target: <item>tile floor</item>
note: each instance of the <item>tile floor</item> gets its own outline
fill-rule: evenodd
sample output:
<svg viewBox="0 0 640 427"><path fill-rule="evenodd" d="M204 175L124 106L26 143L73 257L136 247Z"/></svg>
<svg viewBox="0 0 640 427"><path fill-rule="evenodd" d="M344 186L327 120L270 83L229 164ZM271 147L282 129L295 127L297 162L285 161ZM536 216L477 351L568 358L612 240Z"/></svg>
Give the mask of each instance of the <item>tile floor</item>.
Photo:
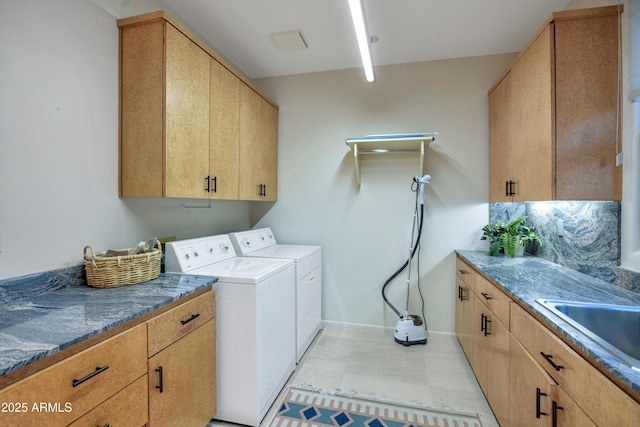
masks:
<svg viewBox="0 0 640 427"><path fill-rule="evenodd" d="M479 414L484 427L493 427L498 425L455 336L450 334L430 333L427 346L417 345L405 347L394 342L393 331L380 328L328 324L320 333L297 367L288 384L355 393L366 396L417 403L429 406ZM212 421L208 427L227 426L231 424ZM265 418L266 421L277 408L272 407ZM264 420L261 427L267 427Z"/></svg>

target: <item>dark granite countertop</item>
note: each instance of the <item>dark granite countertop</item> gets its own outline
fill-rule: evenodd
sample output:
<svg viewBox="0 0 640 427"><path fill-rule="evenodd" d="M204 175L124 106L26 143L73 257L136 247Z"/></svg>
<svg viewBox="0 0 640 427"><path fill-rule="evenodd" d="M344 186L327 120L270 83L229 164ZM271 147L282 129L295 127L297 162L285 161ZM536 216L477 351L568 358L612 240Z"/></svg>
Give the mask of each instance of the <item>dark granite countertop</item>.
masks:
<svg viewBox="0 0 640 427"><path fill-rule="evenodd" d="M209 277L173 274L162 274L156 279L143 283L115 288L98 289L81 284L77 276L54 274L45 273L0 283L0 377L6 375L64 349L207 287L216 282L215 278Z"/></svg>
<svg viewBox="0 0 640 427"><path fill-rule="evenodd" d="M529 256L512 258L503 256L492 257L481 251L457 250L457 254L463 259L500 287L514 300L544 321L547 327L556 332L574 346L590 357L592 361L623 383L636 393L636 399L640 394L640 372L620 361L581 332L535 301L542 298L635 306L640 306L640 294L617 287L606 282L536 257Z"/></svg>

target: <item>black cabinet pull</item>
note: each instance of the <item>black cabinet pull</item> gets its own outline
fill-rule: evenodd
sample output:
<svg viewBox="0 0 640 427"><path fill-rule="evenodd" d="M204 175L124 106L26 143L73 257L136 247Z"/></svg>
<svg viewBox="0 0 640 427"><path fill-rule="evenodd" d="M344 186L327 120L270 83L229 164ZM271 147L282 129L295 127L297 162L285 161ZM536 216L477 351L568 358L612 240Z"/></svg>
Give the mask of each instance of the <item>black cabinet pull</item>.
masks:
<svg viewBox="0 0 640 427"><path fill-rule="evenodd" d="M212 178L213 184L213 188L212 192L217 193L217 176Z"/></svg>
<svg viewBox="0 0 640 427"><path fill-rule="evenodd" d="M458 286L458 299L461 301L463 301L463 296L462 294L463 290L461 286Z"/></svg>
<svg viewBox="0 0 640 427"><path fill-rule="evenodd" d="M540 418L542 416L547 416L547 414L546 413L541 411L541 397L543 396L547 396L547 394L542 392L540 388L536 388L536 418Z"/></svg>
<svg viewBox="0 0 640 427"><path fill-rule="evenodd" d="M485 324L485 320L486 316L482 313L481 314L481 332L484 332L486 327Z"/></svg>
<svg viewBox="0 0 640 427"><path fill-rule="evenodd" d="M159 393L163 393L163 368L164 367L160 366L154 370L156 371L154 372L158 372L159 376L159 386L158 384L155 388L159 389Z"/></svg>
<svg viewBox="0 0 640 427"><path fill-rule="evenodd" d="M556 401L553 401L552 404L552 427L557 427L557 411L559 410L563 410L564 408L558 405Z"/></svg>
<svg viewBox="0 0 640 427"><path fill-rule="evenodd" d="M183 325L184 325L192 321L200 316L200 315L198 312L197 314L193 314L190 318L186 320L182 320L181 323Z"/></svg>
<svg viewBox="0 0 640 427"><path fill-rule="evenodd" d="M210 176L206 176L208 177L205 177L205 181L206 185L205 190L206 192L210 192Z"/></svg>
<svg viewBox="0 0 640 427"><path fill-rule="evenodd" d="M515 182L510 180L505 182L505 196L509 197L515 195L514 186Z"/></svg>
<svg viewBox="0 0 640 427"><path fill-rule="evenodd" d="M488 324L492 322L491 321L488 317L489 316L485 316L484 335L485 336L491 335L491 334L488 330Z"/></svg>
<svg viewBox="0 0 640 427"><path fill-rule="evenodd" d="M72 387L76 387L108 369L109 368L108 364L103 367L96 367L96 370L88 375L84 377L79 380L73 379L72 382Z"/></svg>
<svg viewBox="0 0 640 427"><path fill-rule="evenodd" d="M556 371L561 371L559 370L564 369L564 366L562 365L557 365L551 360L553 357L552 355L548 355L543 352L540 352L540 353L543 357Z"/></svg>
<svg viewBox="0 0 640 427"><path fill-rule="evenodd" d="M468 271L463 269L460 269L458 270L461 275L468 274L470 273Z"/></svg>
<svg viewBox="0 0 640 427"><path fill-rule="evenodd" d="M486 300L490 300L493 298L487 293L481 292L481 294Z"/></svg>
<svg viewBox="0 0 640 427"><path fill-rule="evenodd" d="M509 187L509 182L511 181L505 181L505 195L506 197L510 196Z"/></svg>
<svg viewBox="0 0 640 427"><path fill-rule="evenodd" d="M258 195L262 197L266 197L266 184L259 184L259 188Z"/></svg>

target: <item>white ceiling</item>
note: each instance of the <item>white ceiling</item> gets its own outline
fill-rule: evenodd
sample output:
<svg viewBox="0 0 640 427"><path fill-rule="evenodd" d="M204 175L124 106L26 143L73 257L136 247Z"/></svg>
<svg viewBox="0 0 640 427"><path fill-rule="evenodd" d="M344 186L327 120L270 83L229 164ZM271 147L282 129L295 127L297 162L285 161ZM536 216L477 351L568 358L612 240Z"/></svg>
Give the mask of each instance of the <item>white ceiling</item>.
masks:
<svg viewBox="0 0 640 427"><path fill-rule="evenodd" d="M361 65L347 0L163 0L178 17L202 37L218 52L251 78L256 78L357 67ZM363 0L370 35L379 36L379 41L371 46L374 65L379 65L485 55L520 51L552 11L564 10L571 0ZM299 29L308 46L306 50L283 52L278 49L270 34Z"/></svg>

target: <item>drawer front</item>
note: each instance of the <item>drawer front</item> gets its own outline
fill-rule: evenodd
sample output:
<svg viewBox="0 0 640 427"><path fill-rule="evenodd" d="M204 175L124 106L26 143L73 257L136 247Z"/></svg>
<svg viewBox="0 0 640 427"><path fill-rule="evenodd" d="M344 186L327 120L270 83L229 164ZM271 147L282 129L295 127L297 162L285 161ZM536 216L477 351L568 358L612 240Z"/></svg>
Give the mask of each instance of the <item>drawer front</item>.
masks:
<svg viewBox="0 0 640 427"><path fill-rule="evenodd" d="M302 260L297 264L297 281L303 278L312 272L312 271L321 266L321 251L318 251L313 254Z"/></svg>
<svg viewBox="0 0 640 427"><path fill-rule="evenodd" d="M139 427L145 425L148 421L148 377L145 375L137 380L132 384L92 410L73 423L70 427L89 427L102 426Z"/></svg>
<svg viewBox="0 0 640 427"><path fill-rule="evenodd" d="M187 334L205 323L215 317L215 300L213 291L209 291L152 319L147 322L148 332L148 357L152 356Z"/></svg>
<svg viewBox="0 0 640 427"><path fill-rule="evenodd" d="M462 278L465 282L470 287L473 292L474 289L474 282L475 278L474 269L471 267L464 261L458 257L456 259L456 274Z"/></svg>
<svg viewBox="0 0 640 427"><path fill-rule="evenodd" d="M317 267L314 271L298 281L296 291L297 311L296 315L298 323L302 322L314 309L315 307L320 305L321 301L321 268Z"/></svg>
<svg viewBox="0 0 640 427"><path fill-rule="evenodd" d="M475 273L475 292L479 299L484 302L487 306L503 323L509 329L510 315L509 317L511 299L494 285L479 274Z"/></svg>
<svg viewBox="0 0 640 427"><path fill-rule="evenodd" d="M543 325L518 305L513 302L511 312L511 332L518 339L540 364L586 413L597 425L632 425L640 420L640 405Z"/></svg>
<svg viewBox="0 0 640 427"><path fill-rule="evenodd" d="M79 353L0 391L0 401L23 405L24 412L11 412L2 414L3 421L9 425L32 426L55 425L66 425L106 400L146 373L146 325L139 325Z"/></svg>

